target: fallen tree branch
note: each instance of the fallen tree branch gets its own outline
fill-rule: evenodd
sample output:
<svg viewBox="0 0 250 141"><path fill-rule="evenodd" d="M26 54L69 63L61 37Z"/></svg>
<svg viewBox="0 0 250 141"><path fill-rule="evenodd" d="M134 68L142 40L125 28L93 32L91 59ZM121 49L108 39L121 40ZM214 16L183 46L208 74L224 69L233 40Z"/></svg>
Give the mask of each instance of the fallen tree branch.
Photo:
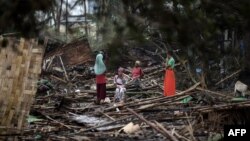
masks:
<svg viewBox="0 0 250 141"><path fill-rule="evenodd" d="M198 112L205 113L211 112L216 110L216 111L229 109L234 108L238 108L249 107L250 105L250 101L245 101L243 102L228 104L229 103L225 104L215 105L211 107L212 106L200 107L196 107L192 109L196 109Z"/></svg>
<svg viewBox="0 0 250 141"><path fill-rule="evenodd" d="M125 93L129 95L130 94L150 94L148 93L157 94L162 94L156 91L128 91ZM92 90L81 90L81 93L83 93L96 94L96 91ZM107 94L113 94L116 92L114 91L106 91Z"/></svg>
<svg viewBox="0 0 250 141"><path fill-rule="evenodd" d="M178 139L170 134L167 130L167 132L161 130L152 123L148 121L142 116L136 113L136 112L129 108L126 108L127 110L136 116L141 120L147 124L160 133L166 137L171 139L173 141L178 141Z"/></svg>
<svg viewBox="0 0 250 141"><path fill-rule="evenodd" d="M195 84L186 90L179 93L177 93L177 95L181 95L185 93L189 92L193 90L198 86L200 85L200 82L199 82Z"/></svg>
<svg viewBox="0 0 250 141"><path fill-rule="evenodd" d="M61 56L58 56L60 60L64 73L67 81L69 81L69 80L66 69L65 70L64 64L62 60Z"/></svg>
<svg viewBox="0 0 250 141"><path fill-rule="evenodd" d="M112 121L116 121L116 120L107 114L100 111L98 111L106 117L112 120Z"/></svg>
<svg viewBox="0 0 250 141"><path fill-rule="evenodd" d="M50 117L46 115L45 116L46 118L59 124L69 129L72 129L70 127L58 121L53 119Z"/></svg>
<svg viewBox="0 0 250 141"><path fill-rule="evenodd" d="M208 90L198 87L195 89L202 91L210 93L218 96L230 98L235 98L233 96L227 95L221 93L210 91L212 90Z"/></svg>
<svg viewBox="0 0 250 141"><path fill-rule="evenodd" d="M124 106L137 106L142 105L155 103L159 103L161 101L171 100L169 99L173 100L173 98L177 98L183 96L184 94L189 92L193 90L199 85L200 85L200 82L197 83L191 87L186 90L176 94L177 95L166 97L160 97L149 99L144 100L140 101L136 102L138 103L133 102L124 104ZM106 109L103 110L106 111L111 110L117 108L115 107L110 107Z"/></svg>
<svg viewBox="0 0 250 141"><path fill-rule="evenodd" d="M60 78L53 75L50 75L50 78L53 78L60 81L64 83L68 83L66 81Z"/></svg>
<svg viewBox="0 0 250 141"><path fill-rule="evenodd" d="M241 69L238 70L232 74L226 77L215 84L216 85L218 85L228 79L241 72Z"/></svg>
<svg viewBox="0 0 250 141"><path fill-rule="evenodd" d="M173 133L180 139L182 139L187 141L191 141L191 140L181 135L175 131Z"/></svg>
<svg viewBox="0 0 250 141"><path fill-rule="evenodd" d="M156 125L158 126L160 129L163 130L166 134L170 134L171 135L170 131L167 130L163 125L156 121L154 121ZM185 140L186 138L183 137ZM176 139L179 140L177 138ZM173 136L173 137L175 137ZM182 136L181 136L182 137Z"/></svg>

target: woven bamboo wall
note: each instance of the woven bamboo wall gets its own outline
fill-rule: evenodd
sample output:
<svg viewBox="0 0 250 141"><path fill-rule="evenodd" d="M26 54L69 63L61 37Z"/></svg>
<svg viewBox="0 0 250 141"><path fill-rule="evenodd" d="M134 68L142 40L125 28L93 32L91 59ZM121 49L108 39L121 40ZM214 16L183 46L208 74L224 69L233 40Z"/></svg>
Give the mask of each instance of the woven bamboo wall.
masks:
<svg viewBox="0 0 250 141"><path fill-rule="evenodd" d="M20 133L25 126L27 115L29 114L30 108L36 93L37 86L36 84L38 79L41 72L41 66L43 54L43 48L37 44L34 40L31 40L8 38L8 43L6 47L4 47L1 41L0 48L0 134L6 134L16 132Z"/></svg>

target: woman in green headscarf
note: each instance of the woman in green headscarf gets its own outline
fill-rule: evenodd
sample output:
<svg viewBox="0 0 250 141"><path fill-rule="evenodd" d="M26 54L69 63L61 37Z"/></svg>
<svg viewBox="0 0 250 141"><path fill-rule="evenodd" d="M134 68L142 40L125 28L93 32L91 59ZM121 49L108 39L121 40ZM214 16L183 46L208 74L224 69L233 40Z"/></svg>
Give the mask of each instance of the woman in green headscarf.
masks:
<svg viewBox="0 0 250 141"><path fill-rule="evenodd" d="M106 97L106 77L105 75L106 67L103 60L104 58L104 54L102 51L97 54L95 63L94 67L94 71L96 76L97 96L96 104L100 104L100 102L104 102L104 101Z"/></svg>

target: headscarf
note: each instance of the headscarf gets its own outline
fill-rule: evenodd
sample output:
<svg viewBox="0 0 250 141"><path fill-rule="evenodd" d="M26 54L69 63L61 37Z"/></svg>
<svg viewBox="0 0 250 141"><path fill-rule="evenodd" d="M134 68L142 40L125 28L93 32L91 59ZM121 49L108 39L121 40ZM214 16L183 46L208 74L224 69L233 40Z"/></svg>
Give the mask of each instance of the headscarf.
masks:
<svg viewBox="0 0 250 141"><path fill-rule="evenodd" d="M140 66L140 62L141 63L138 59L136 62L135 60L135 65Z"/></svg>
<svg viewBox="0 0 250 141"><path fill-rule="evenodd" d="M94 71L96 75L100 75L104 73L106 71L106 67L103 61L103 55L99 53L96 57L96 59L94 67Z"/></svg>
<svg viewBox="0 0 250 141"><path fill-rule="evenodd" d="M118 70L118 72L123 72L124 70L124 68L120 67Z"/></svg>

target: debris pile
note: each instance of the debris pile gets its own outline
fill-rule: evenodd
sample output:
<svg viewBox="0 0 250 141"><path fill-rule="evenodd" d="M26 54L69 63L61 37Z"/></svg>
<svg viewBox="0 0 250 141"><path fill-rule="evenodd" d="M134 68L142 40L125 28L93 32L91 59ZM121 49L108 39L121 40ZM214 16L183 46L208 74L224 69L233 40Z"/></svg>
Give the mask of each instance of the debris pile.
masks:
<svg viewBox="0 0 250 141"><path fill-rule="evenodd" d="M75 138L84 138L88 140L99 140L103 139L112 140L123 140L129 138L129 140L135 140L139 139L144 140L206 140L223 133L223 125L228 124L232 124L246 122L249 115L247 112L250 102L246 99L234 98L232 94L225 94L200 88L200 83L198 83L183 91L179 91L175 96L169 97L164 97L160 94L153 91L147 91L128 92L129 97L124 105L116 106L112 102L101 105L95 105L93 102L94 97L93 92L84 90L77 93L67 94L61 94L57 93L46 95L39 95L36 100L32 108L31 114L36 116L30 122L29 128L24 133L22 139L33 139L39 135L40 139L51 139L53 140L68 139L78 140ZM109 91L109 98L113 95L113 91ZM244 117L239 119L239 115Z"/></svg>
<svg viewBox="0 0 250 141"><path fill-rule="evenodd" d="M223 137L223 125L228 124L247 123L250 115L247 111L250 105L250 101L245 98L234 98L232 87L229 91L222 91L210 90L203 88L200 82L192 83L189 78L183 62L176 64L176 70L177 84L187 84L182 87L177 85L178 90L175 96L167 97L162 96L163 86L164 70L161 64L161 61L155 62L151 65L142 67L145 74L141 81L141 86L139 89L128 84L126 93L127 97L126 103L120 105L113 102L115 87L113 83L113 78L115 74L111 72L107 73L108 82L107 87L108 99L103 105L95 105L93 101L96 95L95 80L93 73L93 56L89 55L90 61L75 63L65 60L60 51L54 51L58 53L48 55L52 58L46 62L47 57L45 57L46 67L44 67L42 78L38 84L40 89L43 85L46 89L38 93L27 120L29 123L29 128L25 129L24 133L16 136L21 139L28 140L36 139L45 140L141 140L168 140L177 141L181 140L185 141L198 140L219 139ZM130 68L125 68L125 74L130 76ZM230 77L219 82L224 81ZM234 77L235 75L229 76Z"/></svg>

